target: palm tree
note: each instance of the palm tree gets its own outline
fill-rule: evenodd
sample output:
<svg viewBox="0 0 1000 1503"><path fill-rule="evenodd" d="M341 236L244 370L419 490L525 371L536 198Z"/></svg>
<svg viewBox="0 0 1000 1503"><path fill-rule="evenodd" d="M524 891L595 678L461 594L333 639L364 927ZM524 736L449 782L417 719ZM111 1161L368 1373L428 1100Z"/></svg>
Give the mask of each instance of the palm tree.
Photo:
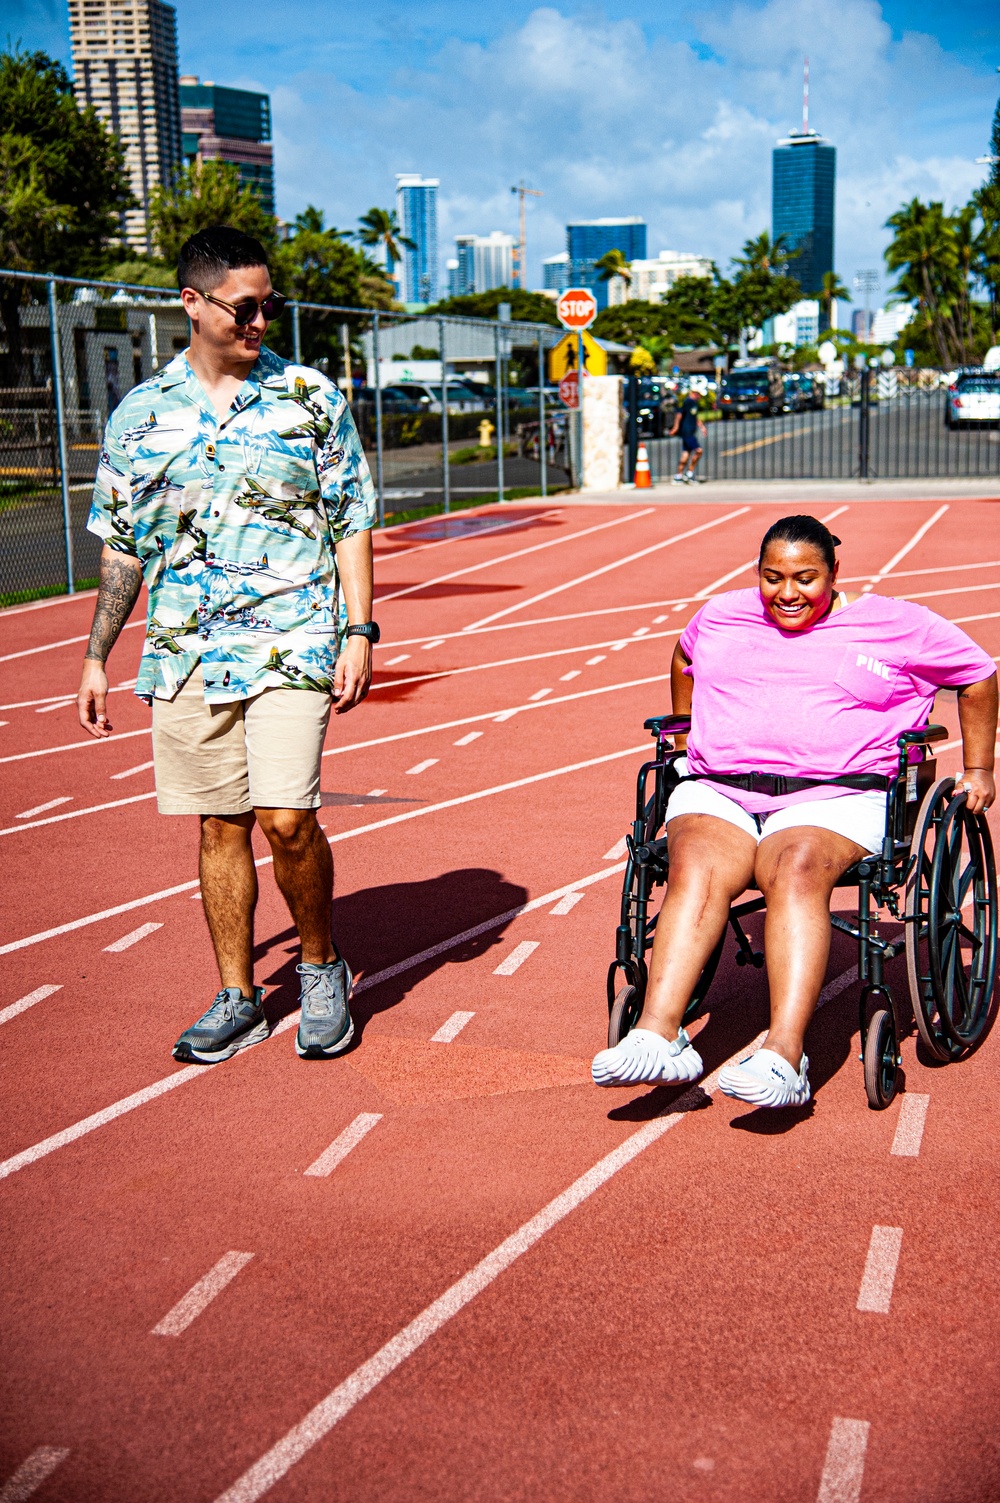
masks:
<svg viewBox="0 0 1000 1503"><path fill-rule="evenodd" d="M733 258L733 264L746 273L762 272L766 274L780 276L785 274L789 263L800 251L788 248L786 235L782 234L772 240L770 234L766 230L744 243L742 256Z"/></svg>
<svg viewBox="0 0 1000 1503"><path fill-rule="evenodd" d="M834 271L828 271L823 274L821 290L818 299L822 316L824 323L824 327L829 328L832 315L832 304L836 301L852 302L851 295Z"/></svg>
<svg viewBox="0 0 1000 1503"><path fill-rule="evenodd" d="M626 288L630 287L632 279L631 264L620 249L615 248L608 251L601 258L596 261L595 266L601 280L609 282L617 277L623 281Z"/></svg>
<svg viewBox="0 0 1000 1503"><path fill-rule="evenodd" d="M373 207L358 219L360 228L356 236L362 244L373 249L383 248L387 269L391 278L395 264L403 259L403 249L416 249L416 242L403 235L395 211Z"/></svg>
<svg viewBox="0 0 1000 1503"><path fill-rule="evenodd" d="M895 236L885 252L886 267L900 274L892 291L900 298L917 301L918 319L934 338L942 366L946 368L964 355L964 343L954 319L956 309L960 310L964 289L960 263L959 237L954 217L945 215L942 202L925 203L915 198L885 221Z"/></svg>

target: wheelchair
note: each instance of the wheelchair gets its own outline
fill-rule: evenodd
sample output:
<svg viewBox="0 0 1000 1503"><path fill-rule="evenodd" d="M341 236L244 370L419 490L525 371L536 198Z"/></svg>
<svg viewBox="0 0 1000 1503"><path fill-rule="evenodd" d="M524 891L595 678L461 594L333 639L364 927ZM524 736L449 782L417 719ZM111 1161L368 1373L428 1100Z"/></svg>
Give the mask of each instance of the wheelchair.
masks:
<svg viewBox="0 0 1000 1503"><path fill-rule="evenodd" d="M857 917L831 912L832 928L858 941L861 1055L867 1099L872 1109L885 1109L897 1093L901 1063L900 1040L916 1027L929 1055L941 1062L959 1061L981 1044L992 1025L997 951L997 886L993 847L986 817L968 812L965 792L955 794L955 778L938 776L929 746L949 736L944 726L926 725L898 736L898 766L888 792L885 833L881 852L859 860L839 878L836 887L858 889ZM674 765L683 754L670 739L691 729L688 716L666 715L644 721L656 744L655 757L638 772L634 823L626 838L627 856L614 958L608 970L609 1047L614 1047L639 1022L648 979L646 956L652 945L658 915L649 913L653 891L670 880L664 816L669 796L682 778ZM766 899L758 894L732 905L728 923L736 942L736 964L763 968L765 956L753 948L741 921L766 907ZM687 1022L702 1009L724 950L726 929L697 981L683 1021ZM885 964L905 951L910 1007L900 1007L885 977ZM904 931L889 939L880 930L879 910Z"/></svg>

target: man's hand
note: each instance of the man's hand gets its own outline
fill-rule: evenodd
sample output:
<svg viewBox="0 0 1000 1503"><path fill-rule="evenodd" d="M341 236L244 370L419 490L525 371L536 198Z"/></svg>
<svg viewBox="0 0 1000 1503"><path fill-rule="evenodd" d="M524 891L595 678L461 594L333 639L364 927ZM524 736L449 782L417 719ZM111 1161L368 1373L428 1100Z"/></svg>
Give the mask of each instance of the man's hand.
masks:
<svg viewBox="0 0 1000 1503"><path fill-rule="evenodd" d="M984 813L996 799L996 789L993 774L985 769L967 768L956 784L956 792L967 791L966 807L972 814Z"/></svg>
<svg viewBox="0 0 1000 1503"><path fill-rule="evenodd" d="M364 700L369 690L372 668L372 646L366 638L358 636L347 637L346 644L337 661L334 679L335 713L340 714L348 711Z"/></svg>
<svg viewBox="0 0 1000 1503"><path fill-rule="evenodd" d="M85 658L80 688L77 698L78 714L81 726L98 740L112 735L113 727L106 714L106 698L108 691L108 679L102 662Z"/></svg>

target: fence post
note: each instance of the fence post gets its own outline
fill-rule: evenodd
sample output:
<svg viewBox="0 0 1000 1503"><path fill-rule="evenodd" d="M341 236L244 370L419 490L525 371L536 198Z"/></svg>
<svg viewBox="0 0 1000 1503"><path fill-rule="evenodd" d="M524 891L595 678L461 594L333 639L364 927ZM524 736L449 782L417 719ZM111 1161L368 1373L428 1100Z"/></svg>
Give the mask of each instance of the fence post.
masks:
<svg viewBox="0 0 1000 1503"><path fill-rule="evenodd" d="M382 409L379 358L379 314L376 309L373 313L372 335L372 349L375 379L376 461L377 516L378 526L384 526L385 516L383 481L383 450Z"/></svg>
<svg viewBox="0 0 1000 1503"><path fill-rule="evenodd" d="M293 302L292 307L293 362L297 365L301 365L302 361L300 317L300 307L298 302Z"/></svg>
<svg viewBox="0 0 1000 1503"><path fill-rule="evenodd" d="M61 349L58 324L58 309L55 278L50 276L47 281L53 379L53 389L58 442L61 492L64 528L67 593L75 593L75 571L74 566L68 466L68 455L61 364Z"/></svg>
<svg viewBox="0 0 1000 1503"><path fill-rule="evenodd" d="M504 470L503 395L502 377L503 373L501 334L501 327L498 314L495 331L496 398L497 475L498 489L498 499L501 503L504 499Z"/></svg>
<svg viewBox="0 0 1000 1503"><path fill-rule="evenodd" d="M869 479L869 445L870 387L871 373L866 360L860 373L859 427L858 431L859 451L859 475L862 480Z"/></svg>
<svg viewBox="0 0 1000 1503"><path fill-rule="evenodd" d="M638 421L639 377L634 371L628 375L628 441L626 482L634 482L638 453Z"/></svg>
<svg viewBox="0 0 1000 1503"><path fill-rule="evenodd" d="M579 439L578 472L577 486L582 491L584 483L584 362L584 345L583 332L578 330L577 341L578 401L578 425Z"/></svg>
<svg viewBox="0 0 1000 1503"><path fill-rule="evenodd" d="M547 442L545 408L545 380L544 357L541 331L537 336L539 396L539 450L541 470L541 494L543 498L547 497Z"/></svg>
<svg viewBox="0 0 1000 1503"><path fill-rule="evenodd" d="M445 320L442 316L439 321L439 337L442 381L441 379L442 452L443 509L445 514L450 513L450 496L448 406L446 350L445 345L446 329Z"/></svg>

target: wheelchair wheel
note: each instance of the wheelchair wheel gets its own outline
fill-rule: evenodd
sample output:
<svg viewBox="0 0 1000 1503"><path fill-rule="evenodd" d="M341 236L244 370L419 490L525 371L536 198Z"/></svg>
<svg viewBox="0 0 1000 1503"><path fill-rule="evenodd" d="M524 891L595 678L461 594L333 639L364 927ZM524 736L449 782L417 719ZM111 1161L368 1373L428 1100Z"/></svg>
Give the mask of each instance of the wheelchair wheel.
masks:
<svg viewBox="0 0 1000 1503"><path fill-rule="evenodd" d="M608 1048L614 1048L635 1027L642 1012L642 1000L635 986L627 984L618 991L609 1019L608 1034Z"/></svg>
<svg viewBox="0 0 1000 1503"><path fill-rule="evenodd" d="M958 1059L978 1045L991 1025L997 954L997 901L995 861L987 821L967 811L964 795L953 797L954 778L939 779L926 794L911 844L912 865L906 892L906 948L909 983L916 1021L923 1042L934 1057L945 1062Z"/></svg>
<svg viewBox="0 0 1000 1503"><path fill-rule="evenodd" d="M898 1047L894 1022L891 1011L885 1008L878 1008L872 1015L865 1038L863 1054L865 1088L870 1108L877 1110L885 1109L896 1095L898 1074Z"/></svg>

